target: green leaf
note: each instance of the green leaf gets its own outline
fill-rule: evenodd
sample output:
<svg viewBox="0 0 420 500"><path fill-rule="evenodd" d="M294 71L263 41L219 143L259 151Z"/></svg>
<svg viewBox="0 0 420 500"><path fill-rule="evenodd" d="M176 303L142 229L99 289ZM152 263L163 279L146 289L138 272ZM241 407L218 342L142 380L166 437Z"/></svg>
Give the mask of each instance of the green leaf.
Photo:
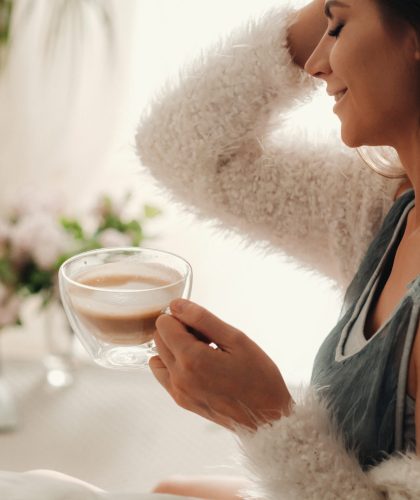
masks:
<svg viewBox="0 0 420 500"><path fill-rule="evenodd" d="M9 41L12 15L13 5L13 0L0 0L0 45L7 45Z"/></svg>
<svg viewBox="0 0 420 500"><path fill-rule="evenodd" d="M125 230L130 231L142 231L142 228L140 222L134 219L124 224L125 228Z"/></svg>
<svg viewBox="0 0 420 500"><path fill-rule="evenodd" d="M104 210L105 214L111 214L113 210L113 205L111 197L107 195L104 195L102 198L102 202L103 206L102 209Z"/></svg>
<svg viewBox="0 0 420 500"><path fill-rule="evenodd" d="M96 236L98 235L107 229L114 229L124 233L125 229L125 225L118 216L112 213L109 213L104 216L104 220L103 221L99 227L96 232Z"/></svg>
<svg viewBox="0 0 420 500"><path fill-rule="evenodd" d="M67 232L73 236L76 240L83 240L85 236L84 237L84 232L82 227L80 223L76 220L63 217L60 219L60 223L65 230Z"/></svg>
<svg viewBox="0 0 420 500"><path fill-rule="evenodd" d="M18 281L18 276L11 263L7 258L0 258L0 282L6 285L10 286L15 285Z"/></svg>
<svg viewBox="0 0 420 500"><path fill-rule="evenodd" d="M13 0L0 0L0 72L5 68L8 59L12 36L11 35L12 18L13 8Z"/></svg>
<svg viewBox="0 0 420 500"><path fill-rule="evenodd" d="M145 217L150 219L161 215L163 213L162 212L159 208L146 204L144 206L144 215Z"/></svg>
<svg viewBox="0 0 420 500"><path fill-rule="evenodd" d="M134 246L138 246L142 241L144 238L143 230L141 224L136 220L131 220L130 222L126 223L126 231L124 231L129 233L132 239L132 243Z"/></svg>
<svg viewBox="0 0 420 500"><path fill-rule="evenodd" d="M80 249L76 252L74 252L74 254L84 252L101 248L101 246L99 242L96 238L97 237L94 237L90 239L85 241L82 248Z"/></svg>
<svg viewBox="0 0 420 500"><path fill-rule="evenodd" d="M34 262L29 262L25 267L22 272L21 277L21 282L22 288L30 294L34 294L38 293L43 290L51 288L53 284L54 271L50 271L39 269Z"/></svg>

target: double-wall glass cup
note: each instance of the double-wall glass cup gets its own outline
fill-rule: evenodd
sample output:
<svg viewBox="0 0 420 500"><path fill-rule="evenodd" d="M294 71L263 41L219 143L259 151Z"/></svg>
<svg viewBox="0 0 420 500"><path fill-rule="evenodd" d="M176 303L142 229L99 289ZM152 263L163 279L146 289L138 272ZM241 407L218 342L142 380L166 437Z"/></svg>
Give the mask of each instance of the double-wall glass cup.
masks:
<svg viewBox="0 0 420 500"><path fill-rule="evenodd" d="M157 353L154 342L155 322L159 315L167 311L170 302L177 298L190 298L192 282L192 269L188 262L179 256L164 251L133 247L94 250L76 255L64 262L59 271L59 285L62 302L71 326L81 343L95 362L104 367L118 369L135 369L147 367L150 357Z"/></svg>

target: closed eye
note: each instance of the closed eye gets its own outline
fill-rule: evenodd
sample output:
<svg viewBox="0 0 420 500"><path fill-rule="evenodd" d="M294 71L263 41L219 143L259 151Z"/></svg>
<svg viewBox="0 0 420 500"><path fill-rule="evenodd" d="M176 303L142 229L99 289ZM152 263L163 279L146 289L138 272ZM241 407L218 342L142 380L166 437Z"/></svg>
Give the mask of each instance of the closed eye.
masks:
<svg viewBox="0 0 420 500"><path fill-rule="evenodd" d="M344 24L340 23L337 27L332 30L328 31L328 36L338 38L344 26Z"/></svg>

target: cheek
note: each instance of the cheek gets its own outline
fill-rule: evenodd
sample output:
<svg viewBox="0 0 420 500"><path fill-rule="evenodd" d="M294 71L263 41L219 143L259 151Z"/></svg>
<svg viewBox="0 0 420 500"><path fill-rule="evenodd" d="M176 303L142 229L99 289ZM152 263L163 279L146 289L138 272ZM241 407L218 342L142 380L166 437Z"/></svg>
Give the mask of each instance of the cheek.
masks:
<svg viewBox="0 0 420 500"><path fill-rule="evenodd" d="M412 74L413 69L407 69L407 62L402 60L401 51L395 49L395 43L389 47L385 34L370 33L366 37L364 32L358 37L346 37L343 31L343 37L339 38L330 53L330 64L334 83L347 87L349 91L346 101L336 109L336 113L341 122L341 133L343 141L352 148L364 144L374 145L390 143L395 135L406 125L410 126L414 116L417 121L420 115L419 92L419 77Z"/></svg>
<svg viewBox="0 0 420 500"><path fill-rule="evenodd" d="M352 91L353 99L363 99L363 105L366 106L366 99L375 97L386 79L386 76L389 70L389 61L386 55L384 56L383 44L377 38L373 40L372 39L360 36L339 40L330 52L330 64L334 79L338 82L340 82Z"/></svg>
<svg viewBox="0 0 420 500"><path fill-rule="evenodd" d="M334 55L331 59L331 66L337 79L349 89L346 101L336 109L336 113L341 122L341 132L343 142L350 147L357 147L363 144L380 144L390 140L396 124L400 121L403 114L401 109L406 109L404 93L401 93L401 81L398 71L391 73L384 70L390 66L388 61L378 60L377 51L373 50L358 51L361 56L356 58L349 55L345 60L338 51ZM388 78L384 78L384 74L388 74Z"/></svg>
<svg viewBox="0 0 420 500"><path fill-rule="evenodd" d="M369 67L370 49L368 45L358 36L348 36L343 29L343 33L338 39L331 49L329 57L330 66L334 77L339 80L348 76L357 76L360 72L364 72Z"/></svg>
<svg viewBox="0 0 420 500"><path fill-rule="evenodd" d="M350 90L347 99L342 106L337 108L336 112L341 124L341 134L343 142L350 147L358 147L362 145L375 145L382 143L388 131L384 124L389 123L389 114L383 107L383 102L378 94L370 90L372 89L350 84Z"/></svg>

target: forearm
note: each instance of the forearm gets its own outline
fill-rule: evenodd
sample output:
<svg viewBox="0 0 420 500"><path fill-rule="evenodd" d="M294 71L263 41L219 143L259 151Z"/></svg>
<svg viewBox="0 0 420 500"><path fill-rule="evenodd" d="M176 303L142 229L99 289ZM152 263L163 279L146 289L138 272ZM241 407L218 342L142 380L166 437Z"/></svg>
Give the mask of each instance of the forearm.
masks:
<svg viewBox="0 0 420 500"><path fill-rule="evenodd" d="M299 11L295 21L289 28L288 41L289 49L295 63L302 68L303 68L307 60L312 53L322 37L327 28L327 21L324 12L324 8L325 0L314 0Z"/></svg>
<svg viewBox="0 0 420 500"><path fill-rule="evenodd" d="M344 151L337 137L325 144L313 144L289 133L274 141L272 135L274 129L278 133L290 110L310 95L315 86L314 81L292 62L287 40L290 26L299 26L299 31L309 30L308 10L305 14L306 24L296 24L296 11L284 6L268 13L263 19L237 31L184 72L177 84L167 88L152 104L140 124L137 136L138 151L143 164L174 198L200 217L218 219L222 227L236 230L253 241L258 240L276 247L296 258L298 262L335 280L345 288L356 270L359 262L388 208L396 189L390 194L374 176L361 172L360 160L352 152Z"/></svg>
<svg viewBox="0 0 420 500"><path fill-rule="evenodd" d="M138 128L137 139L138 152L142 162L158 180L163 182L176 196L189 204L206 205L208 209L221 204L224 195L220 192L219 173L235 159L244 155L248 166L252 166L252 157L261 156L259 145L267 133L268 123L274 113L278 116L289 111L314 88L314 82L293 63L287 47L287 30L296 14L294 10L284 6L271 11L260 20L251 22L246 26L234 32L223 42L209 50L208 54L198 59L183 72L178 83L167 87L152 103L148 112L144 115Z"/></svg>

